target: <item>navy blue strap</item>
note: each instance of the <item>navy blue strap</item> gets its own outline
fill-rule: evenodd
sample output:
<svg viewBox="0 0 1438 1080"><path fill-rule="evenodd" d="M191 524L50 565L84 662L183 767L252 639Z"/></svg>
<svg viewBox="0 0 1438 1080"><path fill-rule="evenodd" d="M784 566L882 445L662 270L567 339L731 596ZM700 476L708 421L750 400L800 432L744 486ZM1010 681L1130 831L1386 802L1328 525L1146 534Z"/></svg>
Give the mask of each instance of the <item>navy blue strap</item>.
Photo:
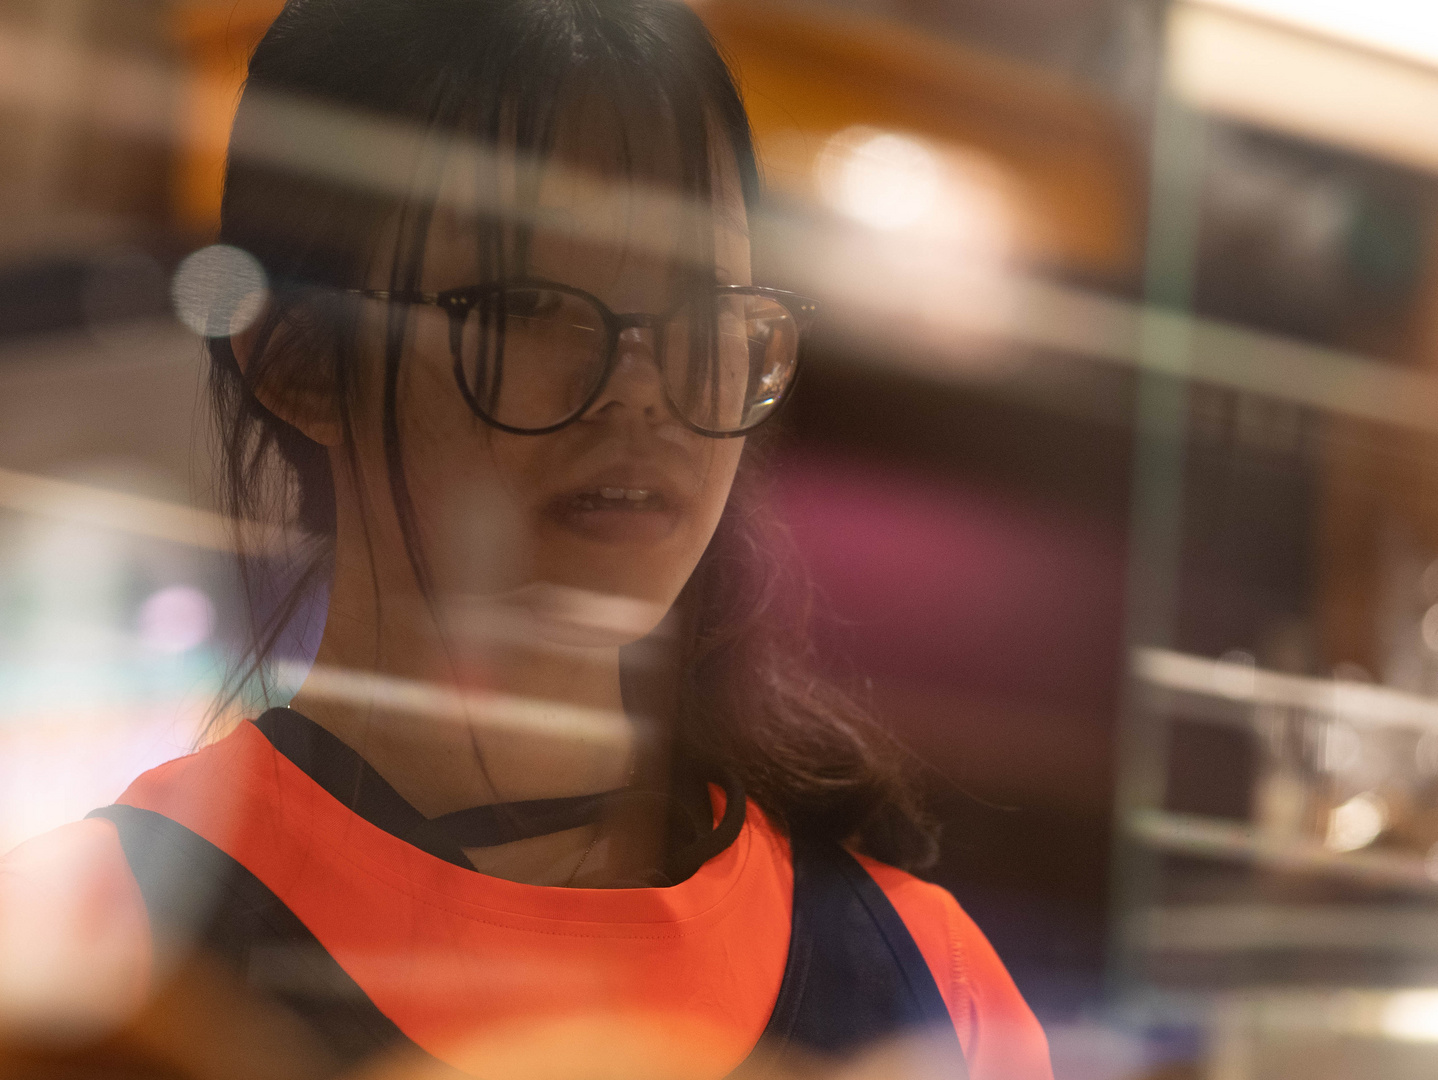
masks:
<svg viewBox="0 0 1438 1080"><path fill-rule="evenodd" d="M716 827L703 820L688 820L681 801L666 793L627 788L587 795L483 805L428 819L399 794L362 756L326 729L292 708L271 708L254 721L255 726L278 751L338 801L370 823L433 856L471 871L475 868L462 849L494 846L593 824L620 802L652 799L664 804L670 838L687 837L681 842L675 842L651 880L637 885L673 885L693 875L703 864L733 843L743 826L746 801L742 785L731 775L719 773L727 800L725 815Z"/></svg>
<svg viewBox="0 0 1438 1080"><path fill-rule="evenodd" d="M413 843L421 831L435 839L434 844L417 844L447 860L472 870L459 847L490 847L595 823L613 798L625 793L627 789L577 796L484 805L426 819L351 747L301 713L286 707L269 709L253 722L279 752L338 800L375 825Z"/></svg>
<svg viewBox="0 0 1438 1080"><path fill-rule="evenodd" d="M537 837L593 824L599 821L612 802L625 796L650 794L626 789L616 789L593 794L482 805L445 814L429 820L433 825L447 832L464 847L489 847Z"/></svg>
<svg viewBox="0 0 1438 1080"><path fill-rule="evenodd" d="M357 753L327 730L290 708L271 708L253 722L274 747L339 802L378 827L453 865L472 870L474 865L464 856L461 845L445 830L435 827Z"/></svg>
<svg viewBox="0 0 1438 1080"><path fill-rule="evenodd" d="M759 1044L746 1066L772 1066L799 1055L827 1057L847 1055L880 1041L906 1034L925 1034L954 1061L955 1077L966 1077L962 1051L949 1012L931 972L911 934L880 887L851 854L835 841L796 836L793 841L794 894L789 956L774 1011Z"/></svg>
<svg viewBox="0 0 1438 1080"><path fill-rule="evenodd" d="M286 905L238 862L194 832L156 812L116 804L90 813L116 823L124 855L140 888L158 948L182 951L198 947L231 966L239 978L259 995L292 1011L314 1031L344 1069L359 1065L380 1052L404 1048L428 1058L363 991Z"/></svg>

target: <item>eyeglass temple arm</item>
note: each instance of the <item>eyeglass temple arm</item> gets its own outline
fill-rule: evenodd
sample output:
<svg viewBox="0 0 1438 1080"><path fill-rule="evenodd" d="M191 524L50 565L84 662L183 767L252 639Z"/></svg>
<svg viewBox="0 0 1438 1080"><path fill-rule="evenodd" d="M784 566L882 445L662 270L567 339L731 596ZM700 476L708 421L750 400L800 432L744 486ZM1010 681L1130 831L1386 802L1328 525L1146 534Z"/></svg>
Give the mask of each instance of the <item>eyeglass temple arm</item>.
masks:
<svg viewBox="0 0 1438 1080"><path fill-rule="evenodd" d="M432 306L449 307L444 298L444 294L428 292L400 292L388 290L359 288L347 288L346 293L382 301L423 304ZM820 304L807 297L781 290L774 290L775 294L784 302L794 307L793 313L805 329L818 317ZM621 329L636 327L643 328L655 328L663 322L660 316L636 313L618 316ZM745 286L730 287L736 292L742 291Z"/></svg>
<svg viewBox="0 0 1438 1080"><path fill-rule="evenodd" d="M444 306L441 294L424 292L399 292L388 290L357 288L348 288L344 290L347 294L362 296L366 298L390 302L413 303L438 306Z"/></svg>

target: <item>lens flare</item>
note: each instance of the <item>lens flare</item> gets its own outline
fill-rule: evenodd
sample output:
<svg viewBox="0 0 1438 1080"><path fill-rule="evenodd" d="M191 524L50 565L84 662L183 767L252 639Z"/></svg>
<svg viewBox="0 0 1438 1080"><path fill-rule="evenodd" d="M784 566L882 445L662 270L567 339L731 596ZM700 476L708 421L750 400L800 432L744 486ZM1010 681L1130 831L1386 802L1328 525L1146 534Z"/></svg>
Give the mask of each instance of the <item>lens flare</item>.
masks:
<svg viewBox="0 0 1438 1080"><path fill-rule="evenodd" d="M140 639L146 647L160 653L177 654L189 651L207 641L213 632L216 614L213 604L204 592L191 586L177 585L161 589L146 599L139 612L138 629Z"/></svg>
<svg viewBox="0 0 1438 1080"><path fill-rule="evenodd" d="M1419 1042L1438 1042L1438 990L1425 988L1401 991L1392 995L1381 1016L1380 1026L1383 1034L1396 1039Z"/></svg>
<svg viewBox="0 0 1438 1080"><path fill-rule="evenodd" d="M267 278L259 262L247 252L233 246L217 244L193 252L179 264L171 285L171 296L177 317L195 333L208 337L224 337L243 332L253 324L263 309L268 297Z"/></svg>
<svg viewBox="0 0 1438 1080"><path fill-rule="evenodd" d="M857 125L843 130L829 140L818 162L818 178L821 195L831 207L867 225L884 230L902 229L919 223L934 210L940 194L941 182L939 163L931 150L914 138Z"/></svg>
<svg viewBox="0 0 1438 1080"><path fill-rule="evenodd" d="M1333 809L1329 817L1329 823L1325 844L1331 850L1341 852L1355 851L1365 847L1377 839L1387 825L1388 816L1387 809L1382 800L1371 794L1365 793L1353 797Z"/></svg>

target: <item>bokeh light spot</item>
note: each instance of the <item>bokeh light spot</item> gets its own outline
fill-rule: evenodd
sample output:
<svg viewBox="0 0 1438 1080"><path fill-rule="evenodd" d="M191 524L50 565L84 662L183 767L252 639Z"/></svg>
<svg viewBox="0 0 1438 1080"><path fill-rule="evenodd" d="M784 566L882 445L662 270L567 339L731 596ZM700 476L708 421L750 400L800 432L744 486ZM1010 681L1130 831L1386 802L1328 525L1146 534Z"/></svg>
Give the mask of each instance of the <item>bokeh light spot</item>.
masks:
<svg viewBox="0 0 1438 1080"><path fill-rule="evenodd" d="M1335 807L1330 814L1326 845L1331 850L1340 852L1357 851L1377 839L1387 825L1388 811L1383 801L1370 793L1363 793L1355 796Z"/></svg>
<svg viewBox="0 0 1438 1080"><path fill-rule="evenodd" d="M1393 1038L1419 1042L1438 1042L1438 990L1427 988L1400 991L1393 994L1383 1011L1380 1026L1383 1034Z"/></svg>
<svg viewBox="0 0 1438 1080"><path fill-rule="evenodd" d="M918 223L934 211L940 192L941 180L939 164L933 152L913 138L858 125L844 130L831 138L819 158L817 178L822 196L834 209L878 229L901 229Z"/></svg>
<svg viewBox="0 0 1438 1080"><path fill-rule="evenodd" d="M242 332L253 324L263 309L268 296L267 279L263 269L254 257L241 249L227 245L212 245L189 254L178 266L171 285L171 296L177 317L194 332L207 337L223 337Z"/></svg>
<svg viewBox="0 0 1438 1080"><path fill-rule="evenodd" d="M161 589L147 598L141 606L138 619L138 631L141 642L148 648L161 653L176 654L188 651L202 644L210 638L215 626L215 609L209 597L202 591L192 586L177 585Z"/></svg>

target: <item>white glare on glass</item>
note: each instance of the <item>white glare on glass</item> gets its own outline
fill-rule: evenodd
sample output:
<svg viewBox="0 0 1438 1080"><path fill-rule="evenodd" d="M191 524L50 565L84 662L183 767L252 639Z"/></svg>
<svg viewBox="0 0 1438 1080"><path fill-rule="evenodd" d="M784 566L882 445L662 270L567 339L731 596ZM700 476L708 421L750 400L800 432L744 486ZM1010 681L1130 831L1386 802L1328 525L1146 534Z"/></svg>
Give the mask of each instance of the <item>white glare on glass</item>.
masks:
<svg viewBox="0 0 1438 1080"><path fill-rule="evenodd" d="M183 260L176 271L171 287L171 295L176 313L181 322L197 333L209 337L221 337L239 333L250 327L263 309L268 294L266 275L257 260L247 252L229 245L213 245L194 252Z"/></svg>
<svg viewBox="0 0 1438 1080"><path fill-rule="evenodd" d="M1169 5L1165 70L1168 83L1181 101L1206 112L1427 170L1438 168L1438 144L1431 119L1438 109L1438 46L1423 46L1423 25L1434 16L1415 17L1403 41L1387 37L1375 47L1374 37L1345 33L1334 23L1321 24L1301 10L1310 1L1192 0ZM1387 4L1363 4L1373 14L1403 3L1415 12L1438 9L1426 0L1392 0ZM1355 11L1357 22L1367 16Z"/></svg>
<svg viewBox="0 0 1438 1080"><path fill-rule="evenodd" d="M146 599L139 612L138 627L140 639L145 646L158 652L173 654L185 652L202 644L209 639L215 625L215 611L209 597L199 589L189 586L177 585L161 589Z"/></svg>
<svg viewBox="0 0 1438 1080"><path fill-rule="evenodd" d="M1213 669L1213 682L1215 691L1224 696L1240 700L1250 698L1253 694L1257 683L1256 660L1250 652L1235 649L1224 653Z"/></svg>
<svg viewBox="0 0 1438 1080"><path fill-rule="evenodd" d="M1438 7L1427 0L1202 0L1210 5L1273 19L1334 39L1393 53L1438 65Z"/></svg>
<svg viewBox="0 0 1438 1080"><path fill-rule="evenodd" d="M1333 809L1330 814L1325 845L1331 850L1339 852L1356 851L1375 841L1387 825L1387 812L1382 800L1368 792L1353 797Z"/></svg>
<svg viewBox="0 0 1438 1080"><path fill-rule="evenodd" d="M1406 1041L1427 1042L1438 1041L1438 989L1413 989L1394 993L1383 1008L1379 1025L1382 1032L1389 1037Z"/></svg>
<svg viewBox="0 0 1438 1080"><path fill-rule="evenodd" d="M917 223L934 211L940 191L941 181L939 164L934 154L921 143L901 135L860 126L845 129L830 139L818 161L818 181L822 197L835 209L866 224L881 229L900 229Z"/></svg>

